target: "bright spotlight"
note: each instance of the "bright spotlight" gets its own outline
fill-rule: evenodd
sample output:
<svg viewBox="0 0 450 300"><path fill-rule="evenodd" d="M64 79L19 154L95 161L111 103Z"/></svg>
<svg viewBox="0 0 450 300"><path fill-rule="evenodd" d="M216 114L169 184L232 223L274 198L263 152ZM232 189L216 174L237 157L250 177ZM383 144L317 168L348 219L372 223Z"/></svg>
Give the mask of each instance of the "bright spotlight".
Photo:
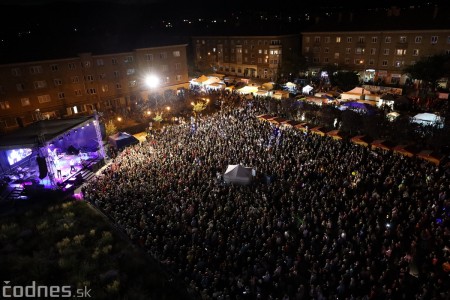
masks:
<svg viewBox="0 0 450 300"><path fill-rule="evenodd" d="M148 87L153 88L157 87L159 84L159 78L154 75L149 75L145 78L145 82Z"/></svg>

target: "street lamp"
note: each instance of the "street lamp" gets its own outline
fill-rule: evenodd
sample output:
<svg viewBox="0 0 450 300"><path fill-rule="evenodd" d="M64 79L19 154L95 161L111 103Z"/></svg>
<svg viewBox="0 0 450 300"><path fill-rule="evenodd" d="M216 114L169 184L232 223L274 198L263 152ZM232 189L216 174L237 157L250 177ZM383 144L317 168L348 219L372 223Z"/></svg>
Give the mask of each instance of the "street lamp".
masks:
<svg viewBox="0 0 450 300"><path fill-rule="evenodd" d="M158 87L160 82L159 78L155 75L154 74L150 74L145 77L144 81L146 85L149 89L149 100L150 98L150 94L151 90L156 88ZM158 106L157 97L155 97L155 104L156 108Z"/></svg>

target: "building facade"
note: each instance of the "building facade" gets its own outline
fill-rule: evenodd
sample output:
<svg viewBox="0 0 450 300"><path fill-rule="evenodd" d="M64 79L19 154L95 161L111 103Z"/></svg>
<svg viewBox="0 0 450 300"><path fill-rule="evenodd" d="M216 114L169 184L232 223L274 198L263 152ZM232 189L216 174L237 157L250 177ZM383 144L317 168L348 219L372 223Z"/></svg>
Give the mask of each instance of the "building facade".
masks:
<svg viewBox="0 0 450 300"><path fill-rule="evenodd" d="M280 73L280 69L283 63L283 58L299 51L300 39L300 35L279 35L277 36L196 36L192 37L192 41L195 67L201 70L209 69L223 74L247 77L260 78L270 80L276 80Z"/></svg>
<svg viewBox="0 0 450 300"><path fill-rule="evenodd" d="M320 31L302 32L302 53L308 60L311 72L318 72L323 66L334 65L343 70L357 71L363 82L395 84L403 85L407 80L408 76L402 72L405 67L414 63L424 57L446 53L450 53L450 29L442 29L438 30L415 30L381 31L344 31L340 32L330 31Z"/></svg>
<svg viewBox="0 0 450 300"><path fill-rule="evenodd" d="M187 44L166 46L135 49L129 52L98 55L90 53L82 53L75 57L53 60L37 61L0 65L0 126L4 131L45 118L57 118L86 112L99 111L128 107L135 99L148 99L149 93L162 93L168 90L176 90L181 87L188 87ZM151 74L159 80L157 87L149 87L146 83L145 78Z"/></svg>

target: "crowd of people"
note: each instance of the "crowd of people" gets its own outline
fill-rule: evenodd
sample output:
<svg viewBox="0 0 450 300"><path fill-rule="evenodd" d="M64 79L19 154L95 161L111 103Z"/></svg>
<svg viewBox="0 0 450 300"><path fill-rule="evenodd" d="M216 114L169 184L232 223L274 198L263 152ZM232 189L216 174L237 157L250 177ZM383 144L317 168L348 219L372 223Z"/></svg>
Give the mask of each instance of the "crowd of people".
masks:
<svg viewBox="0 0 450 300"><path fill-rule="evenodd" d="M249 100L243 105L176 126L169 126L152 134L148 141L125 148L98 176L83 187L84 198L104 212L138 244L144 248L204 299L448 299L450 295L450 171L442 166L388 152L384 152L288 127L281 129L266 121L259 121L256 116L266 112L255 100ZM257 171L250 185L229 184L223 180L223 173L229 164L241 164Z"/></svg>

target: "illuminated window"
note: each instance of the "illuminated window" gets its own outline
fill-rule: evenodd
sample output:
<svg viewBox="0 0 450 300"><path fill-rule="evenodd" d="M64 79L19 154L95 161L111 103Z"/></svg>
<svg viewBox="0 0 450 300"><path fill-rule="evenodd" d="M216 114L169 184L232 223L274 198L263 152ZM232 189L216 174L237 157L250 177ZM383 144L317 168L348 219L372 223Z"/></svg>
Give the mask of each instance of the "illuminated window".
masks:
<svg viewBox="0 0 450 300"><path fill-rule="evenodd" d="M30 104L30 99L28 98L21 98L21 102L22 106L29 106Z"/></svg>
<svg viewBox="0 0 450 300"><path fill-rule="evenodd" d="M0 102L0 108L3 110L9 109L10 107L9 102L7 101L4 101Z"/></svg>
<svg viewBox="0 0 450 300"><path fill-rule="evenodd" d="M34 66L30 67L30 73L33 74L37 74L42 73L42 67L40 66Z"/></svg>
<svg viewBox="0 0 450 300"><path fill-rule="evenodd" d="M34 84L35 89L39 89L47 87L46 81L35 81Z"/></svg>
<svg viewBox="0 0 450 300"><path fill-rule="evenodd" d="M38 96L38 102L41 103L46 103L51 101L50 95L40 95L42 96Z"/></svg>

